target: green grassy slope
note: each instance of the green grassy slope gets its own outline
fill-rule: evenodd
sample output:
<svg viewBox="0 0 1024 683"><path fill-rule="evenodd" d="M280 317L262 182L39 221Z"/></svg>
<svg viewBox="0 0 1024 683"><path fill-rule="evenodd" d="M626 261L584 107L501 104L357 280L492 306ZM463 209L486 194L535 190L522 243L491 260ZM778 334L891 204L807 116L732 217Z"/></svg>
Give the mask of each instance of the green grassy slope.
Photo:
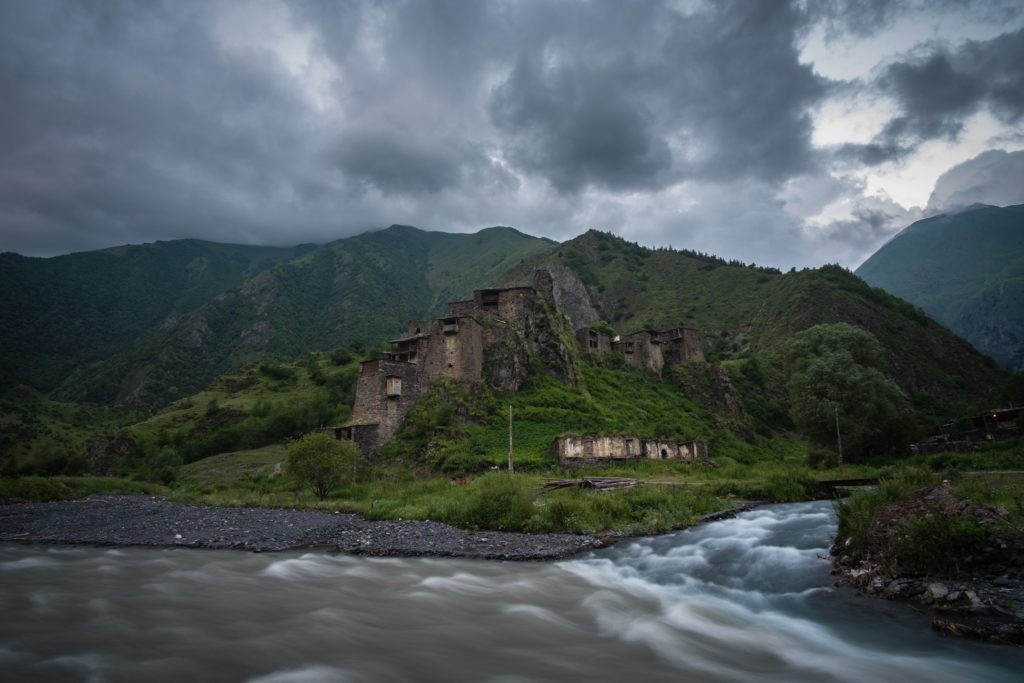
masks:
<svg viewBox="0 0 1024 683"><path fill-rule="evenodd" d="M219 377L202 391L174 402L153 416L124 428L124 433L140 445L143 452L171 446L186 463L220 453L245 448L256 448L276 443L319 427L341 424L347 417L352 398L359 357L346 354L332 360L331 354L309 353L298 360L288 363L254 363Z"/></svg>
<svg viewBox="0 0 1024 683"><path fill-rule="evenodd" d="M289 363L254 363L219 377L202 391L177 401L148 417L138 410L86 403L71 403L52 400L27 387L19 386L0 395L0 474L79 474L90 469L84 457L87 444L98 437L125 440L124 448L113 454L111 474L146 474L147 461L157 457L165 447L173 450L172 459L188 462L236 449L264 447L324 425L336 425L347 419L359 357L344 351L330 354L311 353Z"/></svg>
<svg viewBox="0 0 1024 683"><path fill-rule="evenodd" d="M94 404L53 401L30 387L19 385L0 393L0 473L34 472L41 474L78 473L86 471L87 465L84 456L87 443L94 438L113 433L121 427L140 419L138 412L122 407Z"/></svg>
<svg viewBox="0 0 1024 683"><path fill-rule="evenodd" d="M115 248L48 258L30 258L11 253L0 254L0 349L0 381L9 386L23 382L46 392L56 387L81 366L103 360L138 341L147 331L171 323L223 292L236 287L259 272L301 254L313 247L278 248L220 244L195 240L181 240Z"/></svg>
<svg viewBox="0 0 1024 683"><path fill-rule="evenodd" d="M582 362L580 384L574 387L540 372L534 373L522 390L513 395L496 397L444 382L435 386L408 417L395 443L384 450L384 459L391 457L450 472L474 472L489 466L505 466L508 456L508 405L512 406L515 457L520 467L535 469L558 467L558 461L549 451L554 438L567 433L611 434L633 434L643 438L708 441L715 460L748 462L765 457L781 457L795 449L806 457L806 443L773 437L742 439L722 427L718 417L699 406L671 383L629 367Z"/></svg>
<svg viewBox="0 0 1024 683"><path fill-rule="evenodd" d="M1024 205L1003 208L979 205L956 213L942 215L916 222L887 243L857 269L857 274L869 282L921 307L938 320L1007 367L1024 369Z"/></svg>

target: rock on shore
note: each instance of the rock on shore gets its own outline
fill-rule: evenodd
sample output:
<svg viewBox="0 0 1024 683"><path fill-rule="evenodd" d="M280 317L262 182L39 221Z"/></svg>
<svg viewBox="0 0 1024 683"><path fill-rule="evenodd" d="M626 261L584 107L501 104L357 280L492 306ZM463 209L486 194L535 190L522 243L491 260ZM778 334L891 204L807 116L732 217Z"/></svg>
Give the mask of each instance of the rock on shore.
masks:
<svg viewBox="0 0 1024 683"><path fill-rule="evenodd" d="M938 513L975 516L983 524L1002 525L1005 512L958 498L947 481L923 490L884 509L875 527L876 545L864 551L853 552L848 539L838 538L832 548L833 574L839 576L839 583L852 586L873 597L912 602L933 610L933 629L950 634L1012 644L1024 645L1024 545L1019 536L1008 538L1004 535L999 545L974 558L968 558L971 569L969 576L951 577L894 574L889 568L891 564L885 550L885 540L894 534L902 522L912 516Z"/></svg>
<svg viewBox="0 0 1024 683"><path fill-rule="evenodd" d="M257 552L319 547L346 553L371 556L418 556L457 557L494 560L549 560L565 558L602 545L598 539L584 535L493 532L472 533L442 523L427 521L369 521L356 514L284 509L199 507L170 502L158 496L95 495L80 500L0 505L0 541L61 544L118 545L248 550Z"/></svg>

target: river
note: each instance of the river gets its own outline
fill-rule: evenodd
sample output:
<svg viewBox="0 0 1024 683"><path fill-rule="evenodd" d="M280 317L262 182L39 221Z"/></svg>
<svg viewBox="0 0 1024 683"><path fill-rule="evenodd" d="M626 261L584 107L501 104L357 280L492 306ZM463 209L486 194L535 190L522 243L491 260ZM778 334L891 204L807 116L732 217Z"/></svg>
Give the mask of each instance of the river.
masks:
<svg viewBox="0 0 1024 683"><path fill-rule="evenodd" d="M927 615L910 606L859 597L847 589L833 589L826 555L836 524L829 502L765 506L730 519L668 535L629 541L580 559L553 563L512 563L427 559L372 559L311 552L263 554L172 549L0 546L0 678L12 681L249 681L256 683L363 681L816 681L974 682L1024 680L1020 651L942 637L929 631Z"/></svg>

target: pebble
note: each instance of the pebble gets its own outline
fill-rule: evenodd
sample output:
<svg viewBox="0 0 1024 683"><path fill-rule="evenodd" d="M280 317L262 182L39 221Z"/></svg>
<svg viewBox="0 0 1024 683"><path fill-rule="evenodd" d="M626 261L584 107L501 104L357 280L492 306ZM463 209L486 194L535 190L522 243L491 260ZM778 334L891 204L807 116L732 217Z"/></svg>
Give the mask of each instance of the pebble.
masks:
<svg viewBox="0 0 1024 683"><path fill-rule="evenodd" d="M600 540L587 535L493 532L481 536L436 521L370 521L351 513L255 508L221 508L189 506L150 496L94 495L82 500L0 505L0 540L77 544L108 545L171 546L222 549L243 549L255 552L326 546L373 556L404 556L469 557L478 559L549 560L566 558L601 545ZM179 530L168 543L167 529Z"/></svg>

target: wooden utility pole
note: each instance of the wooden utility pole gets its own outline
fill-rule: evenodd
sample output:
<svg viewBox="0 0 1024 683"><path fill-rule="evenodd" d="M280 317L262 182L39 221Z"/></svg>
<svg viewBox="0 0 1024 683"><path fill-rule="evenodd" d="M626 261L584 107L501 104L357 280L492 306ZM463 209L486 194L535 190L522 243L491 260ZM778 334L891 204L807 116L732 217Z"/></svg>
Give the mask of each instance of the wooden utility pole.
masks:
<svg viewBox="0 0 1024 683"><path fill-rule="evenodd" d="M508 473L514 473L513 456L513 444L512 421L513 411L511 403L509 405L509 424L508 433L509 437L508 454Z"/></svg>
<svg viewBox="0 0 1024 683"><path fill-rule="evenodd" d="M834 406L835 410L836 435L837 437L838 463L838 470L842 472L843 462L843 457L842 446L838 413L838 405Z"/></svg>

